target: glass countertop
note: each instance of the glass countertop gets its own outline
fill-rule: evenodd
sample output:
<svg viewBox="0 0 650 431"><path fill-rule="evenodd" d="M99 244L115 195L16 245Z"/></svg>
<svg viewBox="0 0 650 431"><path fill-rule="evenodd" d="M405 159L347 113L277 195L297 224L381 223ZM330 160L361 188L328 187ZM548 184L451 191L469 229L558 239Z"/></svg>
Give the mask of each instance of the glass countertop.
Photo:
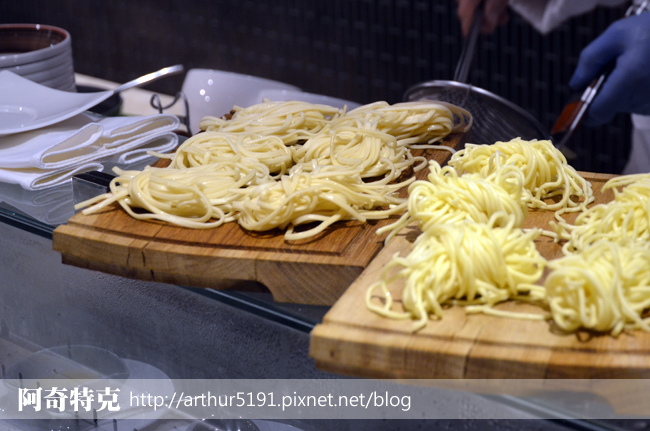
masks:
<svg viewBox="0 0 650 431"><path fill-rule="evenodd" d="M76 212L72 181L62 185L42 190L33 191L23 189L20 185L0 183L0 221L4 223L51 240L56 227L66 223ZM194 288L190 286L178 286L224 303L303 332L309 333L321 320L330 307L275 302L267 288L256 282L243 281L234 284L230 290L218 290L206 288ZM119 166L125 169L140 169L156 160L152 159L137 165ZM110 173L110 167L103 171Z"/></svg>

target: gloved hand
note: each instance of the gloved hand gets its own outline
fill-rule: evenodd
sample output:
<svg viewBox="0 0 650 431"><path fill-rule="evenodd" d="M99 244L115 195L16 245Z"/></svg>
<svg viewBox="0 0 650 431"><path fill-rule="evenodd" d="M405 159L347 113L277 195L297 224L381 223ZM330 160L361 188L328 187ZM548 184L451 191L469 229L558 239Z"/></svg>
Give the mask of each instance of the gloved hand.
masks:
<svg viewBox="0 0 650 431"><path fill-rule="evenodd" d="M575 90L583 90L592 80L598 76L608 64L616 64L591 105L583 123L588 126L597 126L607 123L618 113L631 113L650 115L650 12L644 12L637 16L631 16L614 22L607 30L584 49L581 54L578 65L569 84Z"/></svg>
<svg viewBox="0 0 650 431"><path fill-rule="evenodd" d="M508 0L457 0L458 5L457 9L457 13L460 21L462 33L466 36L469 32L474 15L474 11L480 3L484 3L483 10L483 16L481 28L481 32L486 34L494 32L497 27L506 24L509 18L507 8L508 4Z"/></svg>

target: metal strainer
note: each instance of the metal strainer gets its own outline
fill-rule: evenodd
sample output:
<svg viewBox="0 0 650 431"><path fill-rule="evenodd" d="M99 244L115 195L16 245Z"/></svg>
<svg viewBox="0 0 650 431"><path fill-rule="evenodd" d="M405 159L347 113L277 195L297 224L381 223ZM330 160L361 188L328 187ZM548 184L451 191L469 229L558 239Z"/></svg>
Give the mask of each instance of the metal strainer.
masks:
<svg viewBox="0 0 650 431"><path fill-rule="evenodd" d="M471 143L491 145L498 141L508 141L517 137L528 140L537 139L549 139L549 131L544 128L535 117L517 105L503 98L488 91L466 83L480 29L482 14L482 6L476 8L468 36L465 41L455 73L453 81L445 80L436 80L424 82L413 86L407 90L404 96L404 101L433 100L451 103L470 112L473 118L473 124L470 133Z"/></svg>
<svg viewBox="0 0 650 431"><path fill-rule="evenodd" d="M517 105L495 94L483 89L457 81L435 80L417 84L406 91L404 98L407 102L426 99L447 102L465 109L470 112L473 118L473 123L470 132L470 141L475 144L491 145L498 141L508 141L517 137L527 140L538 139L549 139L549 131L542 126L537 119Z"/></svg>

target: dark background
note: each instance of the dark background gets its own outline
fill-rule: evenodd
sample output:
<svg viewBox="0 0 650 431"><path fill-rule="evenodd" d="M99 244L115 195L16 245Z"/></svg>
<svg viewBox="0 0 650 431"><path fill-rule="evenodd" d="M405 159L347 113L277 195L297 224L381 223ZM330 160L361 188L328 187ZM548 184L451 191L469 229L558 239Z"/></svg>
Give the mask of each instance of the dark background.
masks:
<svg viewBox="0 0 650 431"><path fill-rule="evenodd" d="M462 40L459 29L454 0L332 0L326 1L284 0L61 0L57 1L22 0L1 2L0 23L43 23L62 27L71 32L75 67L77 72L121 83L166 66L181 63L187 68L211 68L255 75L291 83L305 90L365 103L381 100L397 103L412 84L434 79L451 79L460 53ZM481 37L469 82L506 98L535 115L549 130L571 94L567 86L581 49L616 19L623 16L624 8L601 8L589 14L571 20L544 37L513 13L509 24L492 35ZM623 168L629 151L630 117L622 115L603 128L580 130L572 146L580 157L572 164L580 170L617 173ZM183 75L152 83L149 89L170 94L180 91Z"/></svg>

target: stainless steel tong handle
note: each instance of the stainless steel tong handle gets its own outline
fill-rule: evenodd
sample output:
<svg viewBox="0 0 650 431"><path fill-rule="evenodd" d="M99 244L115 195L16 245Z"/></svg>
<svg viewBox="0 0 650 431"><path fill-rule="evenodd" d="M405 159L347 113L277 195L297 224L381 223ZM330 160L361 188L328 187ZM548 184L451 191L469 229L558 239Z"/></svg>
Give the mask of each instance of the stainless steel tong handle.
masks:
<svg viewBox="0 0 650 431"><path fill-rule="evenodd" d="M173 65L175 66L166 67L157 71L150 73L130 81L120 85L113 90L116 94L131 88L141 86L145 84L156 80L162 77L179 73L181 73L184 69L183 65Z"/></svg>

